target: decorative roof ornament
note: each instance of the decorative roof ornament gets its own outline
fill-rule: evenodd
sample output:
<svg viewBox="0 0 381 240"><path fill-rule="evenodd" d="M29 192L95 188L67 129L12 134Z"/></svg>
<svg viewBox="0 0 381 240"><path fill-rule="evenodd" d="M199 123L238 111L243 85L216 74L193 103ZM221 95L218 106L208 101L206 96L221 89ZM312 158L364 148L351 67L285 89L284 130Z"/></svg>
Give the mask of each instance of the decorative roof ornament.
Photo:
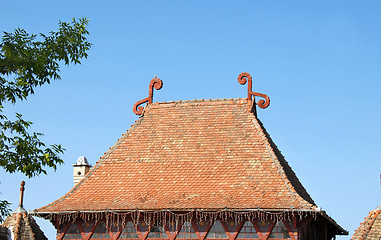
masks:
<svg viewBox="0 0 381 240"><path fill-rule="evenodd" d="M31 215L23 208L23 204L25 187L25 181L22 181L20 185L20 195L19 204L17 208L0 224L0 239L11 239L17 240L21 239L34 240L49 240L44 234Z"/></svg>
<svg viewBox="0 0 381 240"><path fill-rule="evenodd" d="M156 74L153 79L151 81L149 87L149 96L146 98L139 101L134 104L133 108L133 112L137 115L141 115L143 112L144 108L142 106L138 106L144 103L148 102L148 104L152 104L153 100L153 88L157 89L155 90L159 90L162 88L163 84L162 80L156 77Z"/></svg>
<svg viewBox="0 0 381 240"><path fill-rule="evenodd" d="M242 85L244 85L247 81L248 83L248 95L247 99L250 100L252 100L252 107L251 111L255 113L256 115L256 110L255 105L257 105L261 108L263 109L268 107L270 103L270 98L265 94L260 93L252 91L252 78L250 74L246 72L242 72L238 77L238 82ZM255 100L255 96L261 97L265 99L264 101L263 99L259 100L256 104Z"/></svg>
<svg viewBox="0 0 381 240"><path fill-rule="evenodd" d="M24 185L25 187L25 181L22 181L20 185L21 185L20 188L20 193L19 206L22 207L23 207L24 192L25 188Z"/></svg>
<svg viewBox="0 0 381 240"><path fill-rule="evenodd" d="M20 188L20 193L19 204L17 208L13 213L17 213L26 212L26 211L23 207L24 194L25 186L24 188L25 184L25 181L23 181L19 184L21 185Z"/></svg>

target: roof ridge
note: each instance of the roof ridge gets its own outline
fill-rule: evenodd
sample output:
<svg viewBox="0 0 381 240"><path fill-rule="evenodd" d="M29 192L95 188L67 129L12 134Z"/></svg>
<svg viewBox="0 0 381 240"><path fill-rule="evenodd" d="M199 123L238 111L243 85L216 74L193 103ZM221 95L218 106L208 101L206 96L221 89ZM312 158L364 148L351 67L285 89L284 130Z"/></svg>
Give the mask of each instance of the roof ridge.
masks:
<svg viewBox="0 0 381 240"><path fill-rule="evenodd" d="M381 211L380 209L377 209L381 206L379 205L378 207L370 212L369 211L369 215L364 218L364 220L356 230L351 239L352 240L362 240L366 238L369 234L377 217L380 215ZM364 225L367 224L366 226Z"/></svg>
<svg viewBox="0 0 381 240"><path fill-rule="evenodd" d="M381 204L379 205L378 206L375 210L381 210Z"/></svg>
<svg viewBox="0 0 381 240"><path fill-rule="evenodd" d="M19 233L21 226L22 217L22 213L16 213L16 217L15 222L16 222L14 228L14 238L18 240L19 238Z"/></svg>
<svg viewBox="0 0 381 240"><path fill-rule="evenodd" d="M178 104L183 104L202 103L206 103L204 104L210 103L221 102L221 103L225 102L227 103L233 101L248 101L247 98L226 98L220 99L216 98L218 99L204 99L184 100L171 101L165 102L166 101L158 102L154 102L150 104L148 103L145 105L139 117L140 118L142 118L145 114L145 113L151 109L154 109L159 107L169 107L174 104L175 104L175 107Z"/></svg>
<svg viewBox="0 0 381 240"><path fill-rule="evenodd" d="M286 187L295 198L297 200L303 205L307 206L310 208L313 206L308 206L305 201L310 204L316 206L314 202L310 196L297 177L295 173L289 165L275 144L259 119L253 115L253 122L256 127L260 131L260 135L263 141L267 142L266 148L274 163L277 163L281 166L278 166L278 171L280 171L280 174L285 183ZM303 189L299 189L303 192L298 191L298 187ZM294 177L294 180L290 179L290 177ZM300 186L294 186L294 184L298 185ZM292 190L290 187L291 184ZM277 162L274 161L277 160Z"/></svg>
<svg viewBox="0 0 381 240"><path fill-rule="evenodd" d="M147 106L155 105L159 105L183 103L191 103L206 102L204 103L213 102L223 102L234 101L243 100L247 100L247 98L225 98L221 99L217 98L215 99L202 99L184 100L170 101L166 102L166 101L159 102L155 102L151 104L147 104Z"/></svg>

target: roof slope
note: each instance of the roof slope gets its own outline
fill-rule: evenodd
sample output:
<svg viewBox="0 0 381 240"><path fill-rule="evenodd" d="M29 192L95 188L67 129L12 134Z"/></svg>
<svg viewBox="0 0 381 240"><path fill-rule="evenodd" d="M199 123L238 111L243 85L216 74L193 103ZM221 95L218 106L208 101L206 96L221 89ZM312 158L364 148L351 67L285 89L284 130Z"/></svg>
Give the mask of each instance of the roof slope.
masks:
<svg viewBox="0 0 381 240"><path fill-rule="evenodd" d="M47 238L41 230L40 228L35 221L32 216L30 216L23 208L22 210L24 211L17 211L13 213L9 216L6 219L1 225L1 227L5 227L9 229L13 232L12 233L14 237L14 238L11 239L20 240L47 240Z"/></svg>
<svg viewBox="0 0 381 240"><path fill-rule="evenodd" d="M0 240L9 240L8 235L8 228L0 226Z"/></svg>
<svg viewBox="0 0 381 240"><path fill-rule="evenodd" d="M371 211L364 221L355 232L352 238L352 240L359 240L374 239L379 240L381 235L381 205L379 205L375 210Z"/></svg>
<svg viewBox="0 0 381 240"><path fill-rule="evenodd" d="M101 159L90 171L83 180L64 196L50 204L35 211L40 212L88 211L152 209L202 209L206 210L219 209L267 209L271 210L300 209L311 210L316 206L263 127L261 122L250 112L250 101L246 99L226 99L222 100L199 100L147 104L143 115Z"/></svg>

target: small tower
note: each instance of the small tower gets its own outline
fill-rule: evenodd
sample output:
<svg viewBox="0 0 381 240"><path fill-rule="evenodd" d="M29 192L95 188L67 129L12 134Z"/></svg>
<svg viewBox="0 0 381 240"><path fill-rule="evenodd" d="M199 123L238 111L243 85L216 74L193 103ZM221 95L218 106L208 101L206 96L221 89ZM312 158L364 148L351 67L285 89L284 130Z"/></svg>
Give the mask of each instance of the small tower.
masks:
<svg viewBox="0 0 381 240"><path fill-rule="evenodd" d="M22 180L20 190L20 199L19 204L16 210L12 212L12 214L8 216L5 220L0 226L0 239L3 240L49 240L44 234L31 215L24 209L23 205L25 184Z"/></svg>
<svg viewBox="0 0 381 240"><path fill-rule="evenodd" d="M86 158L84 156L80 156L75 164L73 164L74 167L73 171L74 185L75 185L84 178L84 177L90 169L91 167L88 162Z"/></svg>

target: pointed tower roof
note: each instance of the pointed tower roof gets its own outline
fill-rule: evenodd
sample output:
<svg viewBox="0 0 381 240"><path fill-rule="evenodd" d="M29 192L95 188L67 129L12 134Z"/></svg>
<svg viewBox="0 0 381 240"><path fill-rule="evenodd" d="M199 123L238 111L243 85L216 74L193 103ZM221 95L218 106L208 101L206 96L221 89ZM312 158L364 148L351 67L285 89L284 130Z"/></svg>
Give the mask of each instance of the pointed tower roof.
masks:
<svg viewBox="0 0 381 240"><path fill-rule="evenodd" d="M20 190L20 201L18 206L16 210L9 216L5 220L0 226L8 229L8 233L9 233L12 240L48 240L44 234L39 227L35 221L32 216L31 217L23 207L24 190L25 182L22 180Z"/></svg>
<svg viewBox="0 0 381 240"><path fill-rule="evenodd" d="M381 235L381 203L377 208L370 212L369 213L369 214L360 225L358 229L355 232L352 238L352 240L356 240L379 239Z"/></svg>
<svg viewBox="0 0 381 240"><path fill-rule="evenodd" d="M82 214L107 211L122 212L141 210L146 211L216 211L227 210L238 211L257 210L273 212L310 212L326 215L316 205L272 140L255 113L255 104L261 107L268 107L269 100L267 95L251 92L251 80L247 98L184 101L152 103L152 91L150 97L138 102L134 107L134 112L142 115L135 123L97 163L80 183L61 198L46 206L36 210L35 213L51 219L60 214L78 213ZM257 103L250 97L255 96L265 97L266 101L261 100ZM136 107L143 102L149 102L144 109ZM340 232L345 232L341 227L334 223ZM239 80L250 75L240 75ZM151 89L156 85L151 83Z"/></svg>

